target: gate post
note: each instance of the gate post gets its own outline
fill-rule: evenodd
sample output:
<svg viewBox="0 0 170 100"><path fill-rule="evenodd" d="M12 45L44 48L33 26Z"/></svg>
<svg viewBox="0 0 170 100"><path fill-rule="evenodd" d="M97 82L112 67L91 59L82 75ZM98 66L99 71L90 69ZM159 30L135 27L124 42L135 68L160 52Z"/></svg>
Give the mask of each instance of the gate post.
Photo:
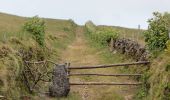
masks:
<svg viewBox="0 0 170 100"><path fill-rule="evenodd" d="M53 74L52 77L52 84L49 88L49 95L53 97L63 97L67 96L70 90L70 86L68 77L67 73L68 74L66 67L66 65L55 65L55 67L52 73Z"/></svg>

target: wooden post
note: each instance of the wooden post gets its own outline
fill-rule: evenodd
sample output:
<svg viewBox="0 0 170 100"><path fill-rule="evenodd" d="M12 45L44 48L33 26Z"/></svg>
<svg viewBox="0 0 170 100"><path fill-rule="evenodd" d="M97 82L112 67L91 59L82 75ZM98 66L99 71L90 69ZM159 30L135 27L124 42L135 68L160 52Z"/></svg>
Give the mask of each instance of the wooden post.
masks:
<svg viewBox="0 0 170 100"><path fill-rule="evenodd" d="M69 75L70 75L70 71L69 66L70 68L70 62L67 62L66 65L66 70L68 82L70 80Z"/></svg>
<svg viewBox="0 0 170 100"><path fill-rule="evenodd" d="M68 76L70 73L70 69L69 71L70 63L68 63Z"/></svg>
<svg viewBox="0 0 170 100"><path fill-rule="evenodd" d="M70 72L69 68L70 64L68 61L67 63L65 63L66 70L67 74L67 76L69 76ZM70 77L68 77L68 78L69 78Z"/></svg>
<svg viewBox="0 0 170 100"><path fill-rule="evenodd" d="M110 50L112 53L114 44L113 42L113 38L111 38L110 45Z"/></svg>

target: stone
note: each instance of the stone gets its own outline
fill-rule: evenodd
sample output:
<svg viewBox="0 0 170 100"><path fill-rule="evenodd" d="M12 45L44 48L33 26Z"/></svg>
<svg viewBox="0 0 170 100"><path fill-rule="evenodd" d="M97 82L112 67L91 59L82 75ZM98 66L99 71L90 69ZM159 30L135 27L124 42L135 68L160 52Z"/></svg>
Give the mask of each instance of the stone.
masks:
<svg viewBox="0 0 170 100"><path fill-rule="evenodd" d="M70 90L69 80L67 74L67 70L65 66L66 65L56 65L54 69L52 75L53 73L52 80L52 84L49 88L49 95L53 97L66 97L68 94Z"/></svg>
<svg viewBox="0 0 170 100"><path fill-rule="evenodd" d="M148 57L148 54L145 48L143 47L135 41L131 41L133 40L122 38L124 39L116 39L113 45L115 50L116 50L121 53L131 57L137 61L147 61Z"/></svg>

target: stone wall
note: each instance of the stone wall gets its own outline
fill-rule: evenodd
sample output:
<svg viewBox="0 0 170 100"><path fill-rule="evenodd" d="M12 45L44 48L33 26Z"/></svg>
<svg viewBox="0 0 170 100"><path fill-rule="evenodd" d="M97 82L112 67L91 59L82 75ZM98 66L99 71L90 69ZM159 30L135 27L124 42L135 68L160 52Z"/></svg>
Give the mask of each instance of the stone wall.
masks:
<svg viewBox="0 0 170 100"><path fill-rule="evenodd" d="M124 39L119 39L113 40L112 44L113 43L111 46L113 46L113 50L117 50L119 52L123 54L127 54L126 55L131 57L137 61L147 61L148 59L148 55L149 55L146 49L144 49L146 48L142 46L136 42L129 39L126 39L122 38Z"/></svg>

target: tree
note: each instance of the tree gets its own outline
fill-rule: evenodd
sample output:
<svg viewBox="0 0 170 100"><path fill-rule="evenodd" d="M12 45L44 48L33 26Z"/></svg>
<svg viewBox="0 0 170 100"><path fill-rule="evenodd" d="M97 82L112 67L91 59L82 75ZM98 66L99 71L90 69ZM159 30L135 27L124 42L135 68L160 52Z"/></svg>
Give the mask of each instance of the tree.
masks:
<svg viewBox="0 0 170 100"><path fill-rule="evenodd" d="M149 49L149 50L153 51L154 50L162 50L166 48L166 43L169 38L168 35L168 31L170 24L169 25L170 19L170 14L166 13L163 14L156 12L153 13L154 16L155 17L148 20L149 26L147 31L145 33L144 31L145 41L146 42Z"/></svg>

